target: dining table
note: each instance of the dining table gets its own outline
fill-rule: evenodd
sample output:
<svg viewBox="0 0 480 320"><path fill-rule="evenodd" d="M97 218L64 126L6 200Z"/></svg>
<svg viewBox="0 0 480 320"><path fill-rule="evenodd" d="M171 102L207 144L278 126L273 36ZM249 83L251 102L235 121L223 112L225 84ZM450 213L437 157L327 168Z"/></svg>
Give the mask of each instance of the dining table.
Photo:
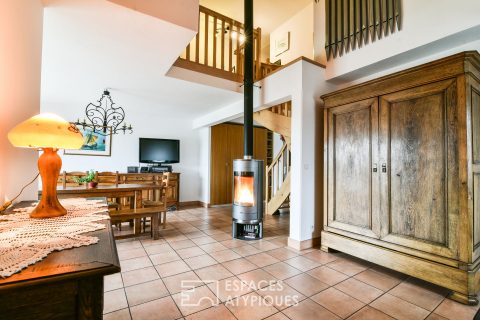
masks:
<svg viewBox="0 0 480 320"><path fill-rule="evenodd" d="M157 190L161 190L162 186L161 184L119 184L117 185L99 185L94 188L89 188L83 185L79 186L66 186L64 187L60 185L57 188L57 195L59 199L72 198L96 198L100 197L111 198L132 198L131 205L132 209L136 209L142 207L142 191ZM42 194L42 190L41 189L38 194L40 198Z"/></svg>
<svg viewBox="0 0 480 320"><path fill-rule="evenodd" d="M160 184L120 184L114 185L98 185L93 188L88 188L87 185L73 186L67 186L57 185L57 195L59 199L74 198L114 198L118 199L123 198L129 198L133 200L130 203L130 208L133 209L142 208L142 195L143 191L153 191L154 199L157 190L160 190L164 187ZM141 223L140 219L134 219L134 234L138 236L141 232ZM42 190L39 190L38 194L40 199L42 194Z"/></svg>

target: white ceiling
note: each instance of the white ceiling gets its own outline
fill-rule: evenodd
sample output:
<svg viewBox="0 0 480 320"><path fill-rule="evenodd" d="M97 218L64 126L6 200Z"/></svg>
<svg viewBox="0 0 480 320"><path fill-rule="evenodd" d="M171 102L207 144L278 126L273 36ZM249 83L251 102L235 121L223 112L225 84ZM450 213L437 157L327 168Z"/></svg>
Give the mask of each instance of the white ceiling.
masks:
<svg viewBox="0 0 480 320"><path fill-rule="evenodd" d="M42 89L41 94L42 112L52 108L58 110L63 106L63 117L72 118L74 114L82 115L86 104L98 99L104 88L110 88L115 102L125 107L127 114L132 111L145 112L152 110L164 112L166 116L192 119L241 99L241 94L165 76L170 67L194 36L196 32L103 0L49 0L45 2L44 21L44 32L42 60Z"/></svg>

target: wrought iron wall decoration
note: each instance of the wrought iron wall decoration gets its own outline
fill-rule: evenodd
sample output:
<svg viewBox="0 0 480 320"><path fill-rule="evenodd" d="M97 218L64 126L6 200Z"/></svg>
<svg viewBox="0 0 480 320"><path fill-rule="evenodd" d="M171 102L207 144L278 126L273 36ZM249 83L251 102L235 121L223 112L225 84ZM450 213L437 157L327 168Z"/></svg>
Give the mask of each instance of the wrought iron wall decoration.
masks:
<svg viewBox="0 0 480 320"><path fill-rule="evenodd" d="M99 105L89 103L86 108L85 112L87 119L84 118L81 123L79 118L74 124L81 127L85 130L86 127L92 127L94 133L100 134L106 136L112 134L117 134L121 132L126 133L133 133L133 129L131 125L124 124L125 114L123 107L114 107L115 104L112 99L108 90L104 90L102 96L98 101ZM107 128L111 128L111 132Z"/></svg>
<svg viewBox="0 0 480 320"><path fill-rule="evenodd" d="M402 5L401 0L325 0L326 24L326 42L325 47L327 55L327 59L334 58L355 49L395 32L397 30L401 30L402 14Z"/></svg>

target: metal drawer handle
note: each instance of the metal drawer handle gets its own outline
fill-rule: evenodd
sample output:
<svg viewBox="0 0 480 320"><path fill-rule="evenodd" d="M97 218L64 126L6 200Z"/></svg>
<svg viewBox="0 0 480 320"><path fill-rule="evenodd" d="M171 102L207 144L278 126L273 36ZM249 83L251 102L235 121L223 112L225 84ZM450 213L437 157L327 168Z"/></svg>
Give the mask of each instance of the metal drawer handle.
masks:
<svg viewBox="0 0 480 320"><path fill-rule="evenodd" d="M386 163L383 163L382 166L382 173L386 173L387 171Z"/></svg>
<svg viewBox="0 0 480 320"><path fill-rule="evenodd" d="M373 166L372 170L374 173L378 171L377 163L374 163Z"/></svg>

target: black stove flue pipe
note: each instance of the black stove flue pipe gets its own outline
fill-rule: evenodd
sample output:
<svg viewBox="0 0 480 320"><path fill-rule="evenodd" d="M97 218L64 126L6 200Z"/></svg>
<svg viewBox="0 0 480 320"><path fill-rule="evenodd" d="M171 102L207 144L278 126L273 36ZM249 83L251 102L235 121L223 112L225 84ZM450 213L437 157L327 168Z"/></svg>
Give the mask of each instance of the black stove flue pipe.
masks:
<svg viewBox="0 0 480 320"><path fill-rule="evenodd" d="M253 0L244 0L244 9L245 43L244 75L244 158L248 159L253 157L253 86L254 82L253 73L253 51L254 47L253 24Z"/></svg>

